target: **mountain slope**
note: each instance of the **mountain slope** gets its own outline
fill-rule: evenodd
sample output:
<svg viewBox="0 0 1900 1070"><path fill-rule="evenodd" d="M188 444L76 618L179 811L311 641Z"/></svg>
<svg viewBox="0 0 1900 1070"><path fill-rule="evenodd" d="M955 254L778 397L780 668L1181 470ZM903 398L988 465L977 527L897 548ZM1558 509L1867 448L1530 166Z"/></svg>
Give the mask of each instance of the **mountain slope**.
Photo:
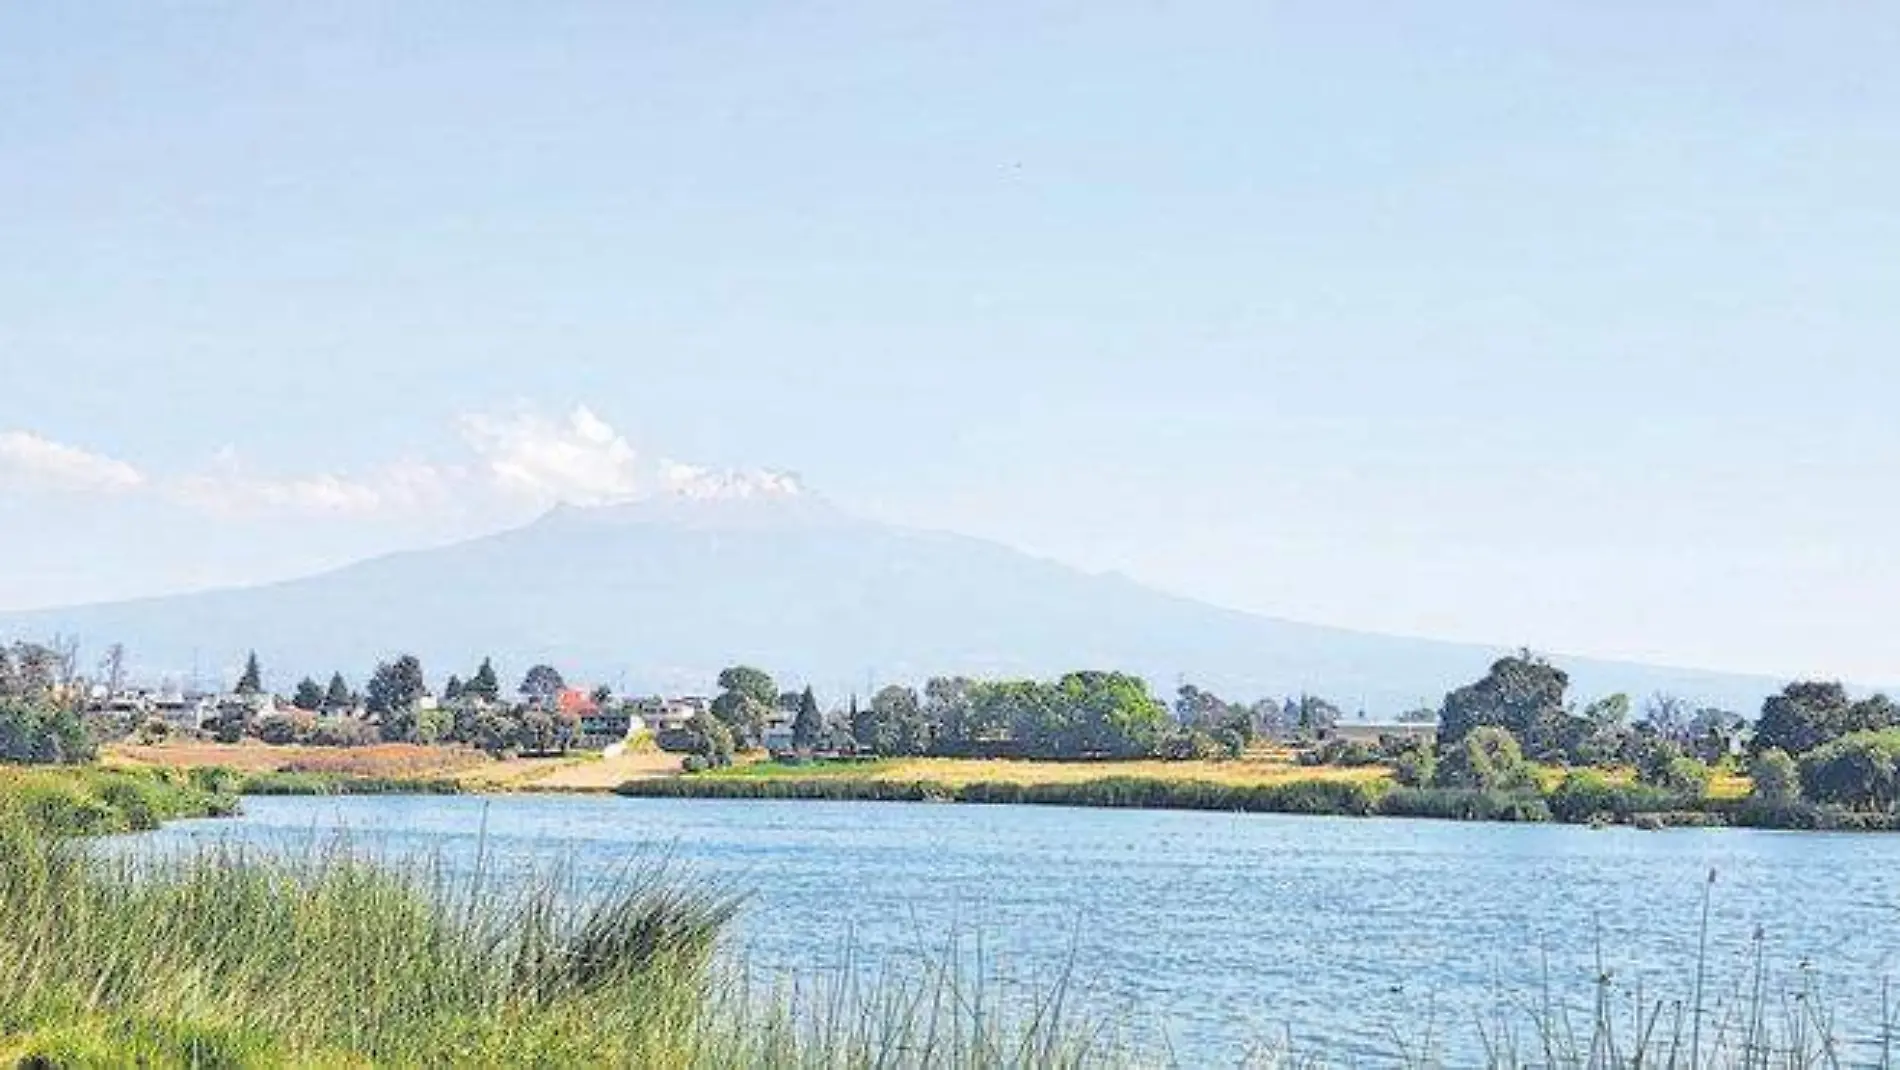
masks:
<svg viewBox="0 0 1900 1070"><path fill-rule="evenodd" d="M254 646L282 688L297 675L341 670L359 680L376 660L397 651L417 652L434 678L468 670L489 653L510 673L545 659L577 679L609 681L630 689L705 690L723 665L750 662L834 693L939 674L1048 674L1084 666L1138 671L1165 693L1182 677L1238 698L1311 691L1378 716L1394 714L1482 674L1499 649L1353 632L1245 614L1154 591L1118 577L1090 575L979 539L875 525L808 499L759 502L662 501L598 509L558 509L526 527L444 548L389 555L312 577L266 586L0 616L0 637L76 633L92 649L119 640L146 671L233 664ZM1562 658L1581 694L1675 692L1752 713L1779 680Z"/></svg>

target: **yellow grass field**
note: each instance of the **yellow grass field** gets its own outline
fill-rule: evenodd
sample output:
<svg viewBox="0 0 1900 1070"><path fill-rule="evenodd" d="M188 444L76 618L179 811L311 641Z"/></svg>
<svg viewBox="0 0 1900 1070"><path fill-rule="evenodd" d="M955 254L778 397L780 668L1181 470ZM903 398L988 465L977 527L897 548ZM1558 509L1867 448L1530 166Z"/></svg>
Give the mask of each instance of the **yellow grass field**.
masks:
<svg viewBox="0 0 1900 1070"><path fill-rule="evenodd" d="M1276 757L1251 757L1229 761L1164 761L1156 760L1065 762L998 759L911 758L859 763L832 763L797 766L740 765L727 772L713 775L740 777L766 775L788 778L837 778L926 783L954 787L980 782L1028 784L1077 783L1119 777L1205 782L1236 786L1255 786L1305 780L1374 781L1390 779L1390 770L1383 767L1303 767Z"/></svg>
<svg viewBox="0 0 1900 1070"><path fill-rule="evenodd" d="M102 749L102 764L125 767L159 766L185 769L217 765L247 773L296 772L361 777L456 780L472 791L550 790L555 791L607 791L629 779L678 774L680 756L640 750L608 758L589 753L575 753L563 756L496 759L470 747L393 744L348 748L270 745L248 740L230 745L199 741L174 741L154 745L118 744Z"/></svg>

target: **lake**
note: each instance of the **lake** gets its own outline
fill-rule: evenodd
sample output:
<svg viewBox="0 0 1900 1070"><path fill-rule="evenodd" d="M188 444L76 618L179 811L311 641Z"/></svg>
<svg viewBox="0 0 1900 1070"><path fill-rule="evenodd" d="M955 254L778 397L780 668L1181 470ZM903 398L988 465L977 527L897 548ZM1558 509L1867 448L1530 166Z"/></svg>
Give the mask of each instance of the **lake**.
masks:
<svg viewBox="0 0 1900 1070"><path fill-rule="evenodd" d="M747 962L762 969L835 970L848 953L861 969L956 943L1002 986L1047 984L1067 973L1091 1010L1114 1015L1191 1066L1236 1062L1252 1046L1291 1039L1300 1050L1379 1063L1397 1056L1396 1035L1416 1044L1428 1031L1449 1063L1469 1063L1482 1051L1479 1024L1507 1018L1528 1032L1527 1004L1560 999L1587 1035L1600 970L1610 971L1611 999L1625 1019L1639 992L1644 1004L1692 997L1704 891L1710 902L1705 1006L1731 1011L1760 946L1774 993L1813 992L1788 1007L1822 1007L1849 1045L1850 1063L1878 1055L1883 982L1900 971L1900 836L1709 830L1650 832L1576 827L1015 806L626 799L552 796L359 798L249 798L237 820L182 822L138 839L155 848L223 838L292 849L343 830L377 854L436 854L452 866L470 866L478 843L503 863L563 860L581 877L607 872L635 857L666 855L681 869L751 893L738 936Z"/></svg>

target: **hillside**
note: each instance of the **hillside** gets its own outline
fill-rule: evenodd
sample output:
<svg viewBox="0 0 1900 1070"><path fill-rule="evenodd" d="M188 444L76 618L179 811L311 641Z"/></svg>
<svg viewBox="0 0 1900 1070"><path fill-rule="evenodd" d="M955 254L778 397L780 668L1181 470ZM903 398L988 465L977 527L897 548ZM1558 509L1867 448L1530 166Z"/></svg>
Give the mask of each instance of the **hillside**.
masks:
<svg viewBox="0 0 1900 1070"><path fill-rule="evenodd" d="M469 669L486 654L512 674L538 659L556 663L576 679L603 680L626 689L705 690L720 667L743 660L834 693L940 674L1046 674L1079 667L1118 667L1140 672L1165 693L1183 677L1237 698L1311 691L1378 716L1394 714L1481 674L1501 649L1362 633L1246 614L1167 594L1118 577L1093 575L979 539L868 523L810 498L744 501L667 500L593 509L559 508L525 527L443 548L394 554L302 579L256 587L0 616L0 636L79 635L90 649L123 641L141 671L183 674L197 660L208 669L237 663L245 649L256 647L278 686L338 668L359 679L377 659L401 650L418 653L433 678ZM1778 680L1559 657L1582 695L1670 691L1752 713Z"/></svg>

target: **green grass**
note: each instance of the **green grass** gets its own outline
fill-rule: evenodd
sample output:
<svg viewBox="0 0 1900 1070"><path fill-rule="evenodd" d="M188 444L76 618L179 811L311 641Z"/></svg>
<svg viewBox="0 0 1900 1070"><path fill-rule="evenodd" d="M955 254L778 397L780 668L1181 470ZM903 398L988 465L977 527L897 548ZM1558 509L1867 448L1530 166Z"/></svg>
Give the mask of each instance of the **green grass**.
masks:
<svg viewBox="0 0 1900 1070"><path fill-rule="evenodd" d="M454 779L369 776L342 773L290 772L279 771L232 775L231 785L238 794L272 796L427 794L459 794L464 788Z"/></svg>
<svg viewBox="0 0 1900 1070"><path fill-rule="evenodd" d="M117 770L88 767L34 767L0 766L0 824L15 823L60 835L79 836L149 830L168 820L228 815L237 809L236 797L224 786L199 776L163 769Z"/></svg>

